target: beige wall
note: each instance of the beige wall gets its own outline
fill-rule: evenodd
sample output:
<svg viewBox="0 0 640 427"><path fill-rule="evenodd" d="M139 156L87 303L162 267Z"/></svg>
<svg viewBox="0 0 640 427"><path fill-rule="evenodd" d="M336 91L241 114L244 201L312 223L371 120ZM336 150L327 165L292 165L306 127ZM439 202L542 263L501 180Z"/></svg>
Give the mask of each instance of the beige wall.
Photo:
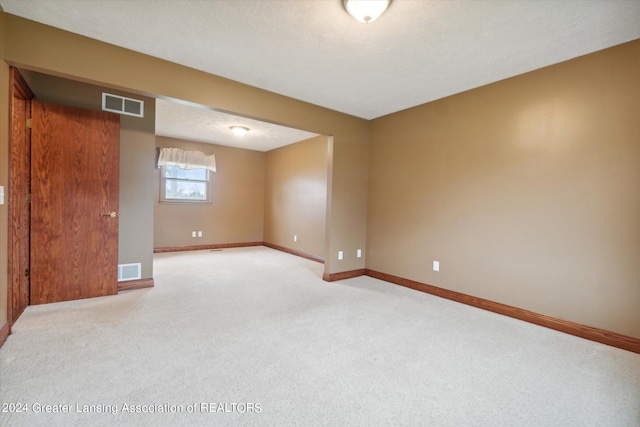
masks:
<svg viewBox="0 0 640 427"><path fill-rule="evenodd" d="M8 151L9 129L9 114L8 110L9 102L9 68L7 64L4 60L5 56L5 15L0 6L0 186L3 186L5 190L5 203L0 206L0 329L7 323L7 295L8 291L7 286L7 264L8 260L7 253L8 214L6 193L8 195Z"/></svg>
<svg viewBox="0 0 640 427"><path fill-rule="evenodd" d="M153 220L153 197L147 189L153 185L153 172L155 156L155 99L136 95L136 98L144 101L144 118L120 115L120 124L119 229L118 254L118 263L142 263L142 278L153 278L153 256L152 252ZM22 74L37 98L42 101L74 106L94 110L101 110L101 93L107 89L97 86L34 72L23 71ZM109 93L130 97L130 93L108 89Z"/></svg>
<svg viewBox="0 0 640 427"><path fill-rule="evenodd" d="M355 248L364 246L366 229L368 150L369 139L368 121L242 84L216 76L83 37L7 14L6 61L28 69L44 70L48 73L137 93L183 100L217 109L320 134L333 136L333 157L331 161L331 181L329 187L325 273L331 273L364 268L364 258L355 259ZM337 261L337 250L344 250L346 255L344 261ZM153 192L152 186L146 191Z"/></svg>
<svg viewBox="0 0 640 427"><path fill-rule="evenodd" d="M212 203L199 205L180 203L159 203L159 192L160 170L155 169L155 218L154 247L168 247L253 242L263 242L265 157L265 153L257 151L163 137L156 137L157 146L163 148L180 148L186 150L192 150L215 155L217 172L211 176ZM192 231L203 231L203 237L191 237Z"/></svg>
<svg viewBox="0 0 640 427"><path fill-rule="evenodd" d="M153 278L153 232L154 228L153 207L153 194L149 189L153 186L155 158L155 134L139 129L128 127L127 123L136 119L123 117L121 121L120 169L119 220L119 263L142 263L142 278ZM145 101L145 115L149 108ZM155 106L154 102L148 104Z"/></svg>
<svg viewBox="0 0 640 427"><path fill-rule="evenodd" d="M368 221L368 268L541 313L640 338L640 138L640 44L639 40L374 120L372 126ZM440 261L441 272L432 272L432 260Z"/></svg>
<svg viewBox="0 0 640 427"><path fill-rule="evenodd" d="M267 152L266 158L265 205L265 217L264 241L270 243L324 258L325 243L328 157L328 136L319 136L314 138ZM294 241L293 235L297 236L297 241Z"/></svg>

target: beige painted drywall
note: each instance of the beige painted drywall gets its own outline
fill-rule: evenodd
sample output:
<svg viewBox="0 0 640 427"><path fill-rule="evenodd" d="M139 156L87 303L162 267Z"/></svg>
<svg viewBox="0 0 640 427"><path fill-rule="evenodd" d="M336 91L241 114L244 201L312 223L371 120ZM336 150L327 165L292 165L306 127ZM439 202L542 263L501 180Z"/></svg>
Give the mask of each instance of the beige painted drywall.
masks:
<svg viewBox="0 0 640 427"><path fill-rule="evenodd" d="M266 159L264 241L308 254L324 258L326 218L328 152L328 136L319 136L314 138L267 152Z"/></svg>
<svg viewBox="0 0 640 427"><path fill-rule="evenodd" d="M263 242L265 153L257 151L157 136L156 145L161 148L177 148L202 152L215 155L217 170L215 174L211 174L211 184L212 204L196 204L159 202L160 169L155 170L155 188L154 192L155 206L154 248L235 243ZM192 231L203 231L203 237L192 237Z"/></svg>
<svg viewBox="0 0 640 427"><path fill-rule="evenodd" d="M147 189L153 185L155 153L155 99L136 95L135 97L144 101L144 118L120 115L120 124L119 228L118 255L118 264L141 263L141 278L153 278L153 247L150 239L140 239L139 236L153 235L153 195ZM22 74L37 98L42 101L74 106L94 110L100 110L102 92L106 90L113 94L132 97L130 93L108 89L97 86L25 70Z"/></svg>
<svg viewBox="0 0 640 427"><path fill-rule="evenodd" d="M355 249L364 246L366 229L368 148L369 142L369 125L368 121L182 66L23 19L6 13L6 60L27 69L44 70L48 73L137 93L183 100L225 111L333 137L333 157L331 161L331 179L329 189L325 259L325 274L364 268L364 258L355 258ZM345 250L345 260L337 261L337 250ZM136 238L152 240L152 236L137 233Z"/></svg>
<svg viewBox="0 0 640 427"><path fill-rule="evenodd" d="M153 211L154 196L152 192L148 190L153 186L155 158L155 134L142 129L137 129L126 124L136 119L123 117L121 121L120 168L119 221L119 264L136 263L142 263L141 278L153 278L153 241L147 237L153 235L154 222ZM155 100L151 99L148 106L145 100L145 116L148 109L153 106L153 114L155 118ZM136 94L134 98L141 98Z"/></svg>
<svg viewBox="0 0 640 427"><path fill-rule="evenodd" d="M8 159L9 155L8 151L9 133L9 67L4 60L5 54L5 14L0 6L0 186L3 186L5 190L5 203L0 206L0 329L8 322L7 299L7 294L8 290L7 265L8 260L7 253L8 213L7 204L8 184Z"/></svg>
<svg viewBox="0 0 640 427"><path fill-rule="evenodd" d="M572 321L640 338L640 95L640 40L628 43L371 121L372 131L367 241L367 268ZM434 259L440 261L440 272L431 271Z"/></svg>

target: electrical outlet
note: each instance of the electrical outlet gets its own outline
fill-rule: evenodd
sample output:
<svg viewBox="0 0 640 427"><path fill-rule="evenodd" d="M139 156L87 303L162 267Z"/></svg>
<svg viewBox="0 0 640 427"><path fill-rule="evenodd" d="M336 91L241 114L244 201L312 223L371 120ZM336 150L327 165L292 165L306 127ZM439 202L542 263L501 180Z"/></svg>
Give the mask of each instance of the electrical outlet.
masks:
<svg viewBox="0 0 640 427"><path fill-rule="evenodd" d="M361 258L362 256L362 251L361 249L357 249L357 258Z"/></svg>
<svg viewBox="0 0 640 427"><path fill-rule="evenodd" d="M440 269L440 265L439 261L433 261L433 271L439 271Z"/></svg>
<svg viewBox="0 0 640 427"><path fill-rule="evenodd" d="M196 231L192 231L192 237L196 237L197 235Z"/></svg>
<svg viewBox="0 0 640 427"><path fill-rule="evenodd" d="M202 237L203 236L203 232L202 231L198 231L197 235L198 237Z"/></svg>
<svg viewBox="0 0 640 427"><path fill-rule="evenodd" d="M295 243L296 241L297 243L297 235L294 235L293 239Z"/></svg>
<svg viewBox="0 0 640 427"><path fill-rule="evenodd" d="M343 260L343 251L338 251L338 260Z"/></svg>

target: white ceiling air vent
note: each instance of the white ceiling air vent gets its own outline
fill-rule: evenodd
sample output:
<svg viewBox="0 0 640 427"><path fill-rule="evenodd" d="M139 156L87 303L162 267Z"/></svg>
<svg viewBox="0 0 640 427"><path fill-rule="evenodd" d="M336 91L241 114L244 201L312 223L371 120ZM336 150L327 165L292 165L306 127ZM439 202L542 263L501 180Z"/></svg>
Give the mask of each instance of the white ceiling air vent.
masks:
<svg viewBox="0 0 640 427"><path fill-rule="evenodd" d="M110 112L138 117L144 117L144 101L111 94L106 93L102 93L102 110Z"/></svg>

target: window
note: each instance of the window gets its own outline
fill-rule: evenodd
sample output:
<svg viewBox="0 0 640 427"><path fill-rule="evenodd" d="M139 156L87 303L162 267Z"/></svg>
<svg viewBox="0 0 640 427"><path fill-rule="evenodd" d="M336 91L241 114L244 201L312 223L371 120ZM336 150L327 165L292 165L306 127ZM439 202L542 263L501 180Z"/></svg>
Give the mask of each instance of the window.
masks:
<svg viewBox="0 0 640 427"><path fill-rule="evenodd" d="M194 203L211 203L210 174L216 172L216 164L214 154L208 155L198 151L187 151L176 148L159 148L158 165L160 172L160 202Z"/></svg>
<svg viewBox="0 0 640 427"><path fill-rule="evenodd" d="M177 166L166 165L161 167L161 176L160 201L167 202L186 202L207 203L211 203L210 190L210 175L209 170L205 168L201 168L185 170Z"/></svg>

